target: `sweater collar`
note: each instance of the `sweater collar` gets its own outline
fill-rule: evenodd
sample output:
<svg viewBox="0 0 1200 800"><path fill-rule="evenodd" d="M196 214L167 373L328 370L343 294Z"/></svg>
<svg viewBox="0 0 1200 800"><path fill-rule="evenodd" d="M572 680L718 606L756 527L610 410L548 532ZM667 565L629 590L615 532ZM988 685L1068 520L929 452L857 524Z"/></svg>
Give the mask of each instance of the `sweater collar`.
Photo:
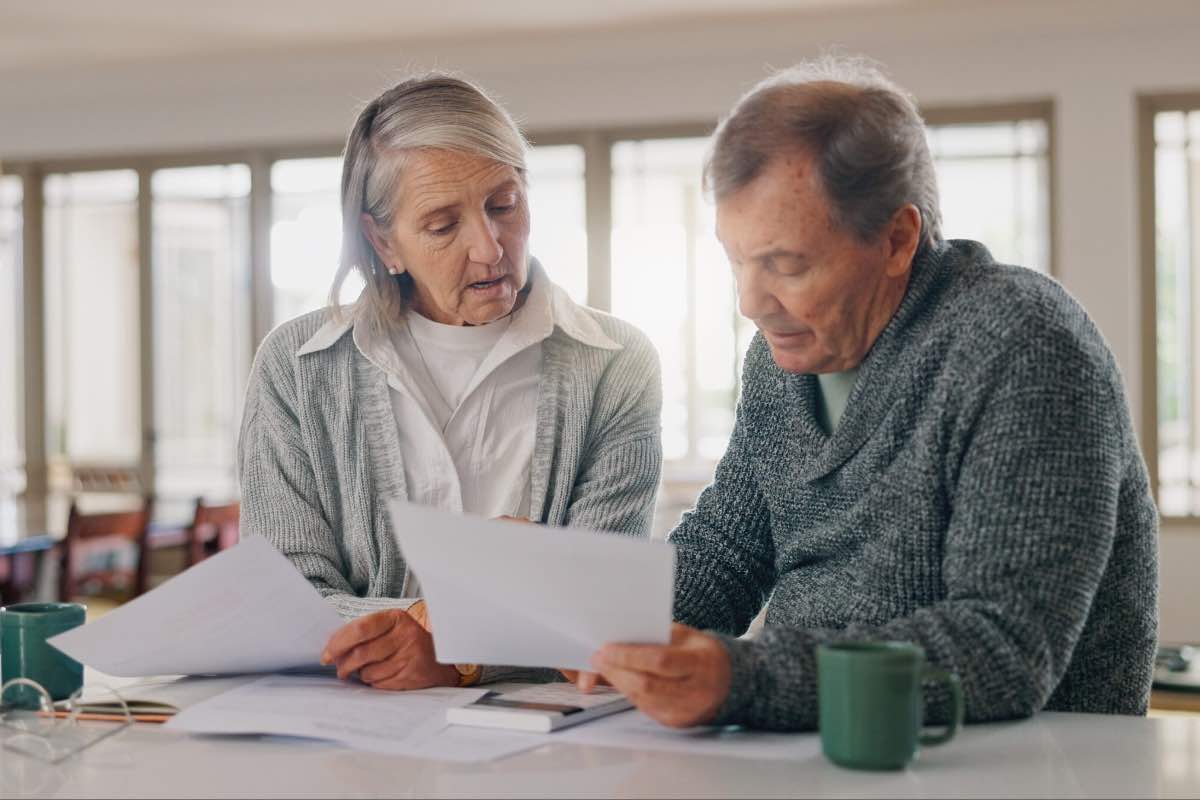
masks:
<svg viewBox="0 0 1200 800"><path fill-rule="evenodd" d="M913 344L923 327L919 320L927 319L936 296L945 283L948 265L953 259L953 245L943 243L914 260L908 285L901 303L860 365L857 379L850 393L841 422L830 435L826 435L817 422L817 376L810 374L795 376L788 383L799 396L794 399L805 412L801 416L802 433L815 445L814 457L803 469L803 479L815 480L831 473L852 457L872 435L894 403L894 397L906 382L898 371L911 362L902 355Z"/></svg>
<svg viewBox="0 0 1200 800"><path fill-rule="evenodd" d="M590 347L607 350L619 350L623 347L605 334L598 323L586 308L574 302L562 288L550 281L538 259L531 259L528 297L520 312L524 319L524 325L542 335L536 338L547 338L556 328L572 339ZM331 319L325 323L301 346L295 355L302 356L329 349L354 327L354 314L352 309L346 319L340 321Z"/></svg>

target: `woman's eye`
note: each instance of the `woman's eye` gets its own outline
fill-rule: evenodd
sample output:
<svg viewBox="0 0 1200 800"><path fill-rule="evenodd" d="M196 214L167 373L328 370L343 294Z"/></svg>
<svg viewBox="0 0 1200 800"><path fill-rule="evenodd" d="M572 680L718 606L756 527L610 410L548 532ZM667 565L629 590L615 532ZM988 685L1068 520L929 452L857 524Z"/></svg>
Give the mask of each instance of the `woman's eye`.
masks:
<svg viewBox="0 0 1200 800"><path fill-rule="evenodd" d="M447 235L453 231L457 223L452 222L441 226L429 228L428 232L435 236L443 236Z"/></svg>

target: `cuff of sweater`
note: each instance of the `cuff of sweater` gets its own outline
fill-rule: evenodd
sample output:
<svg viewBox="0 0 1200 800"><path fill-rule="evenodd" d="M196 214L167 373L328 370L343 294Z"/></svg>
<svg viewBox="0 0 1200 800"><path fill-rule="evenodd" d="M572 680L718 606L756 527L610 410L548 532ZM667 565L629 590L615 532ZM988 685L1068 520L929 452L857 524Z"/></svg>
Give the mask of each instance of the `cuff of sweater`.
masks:
<svg viewBox="0 0 1200 800"><path fill-rule="evenodd" d="M724 647L730 661L730 688L727 697L718 710L711 724L718 725L745 724L751 715L753 704L759 692L760 676L756 645L753 641L712 633Z"/></svg>

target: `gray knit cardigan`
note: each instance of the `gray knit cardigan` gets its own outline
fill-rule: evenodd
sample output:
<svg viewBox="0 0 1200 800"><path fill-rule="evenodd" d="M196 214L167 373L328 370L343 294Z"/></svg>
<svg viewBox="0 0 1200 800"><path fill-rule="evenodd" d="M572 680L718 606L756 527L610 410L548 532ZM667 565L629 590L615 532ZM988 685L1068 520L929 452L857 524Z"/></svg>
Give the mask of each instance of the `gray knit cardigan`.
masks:
<svg viewBox="0 0 1200 800"><path fill-rule="evenodd" d="M760 335L749 349L733 438L711 484L670 536L677 548L676 618L721 633L732 660L733 687L717 721L774 729L811 729L817 725L815 650L819 643L861 639L909 640L921 644L931 662L960 674L970 721L1023 717L1040 709L1141 714L1147 706L1156 636L1157 518L1114 357L1088 316L1057 282L1027 269L998 265L980 244L954 240L916 261L906 297L862 364L843 418L830 437L817 424L815 376L787 374L775 365ZM731 638L743 631L770 597L765 627L753 640ZM931 717L945 717L945 698L930 696Z"/></svg>
<svg viewBox="0 0 1200 800"><path fill-rule="evenodd" d="M361 354L348 331L328 348L297 354L327 319L327 311L317 311L280 325L263 341L251 370L239 443L239 466L242 496L241 528L244 535L262 535L281 551L346 619L394 606L405 608L415 599L401 597L407 569L394 537L386 501L406 497L398 434L385 374ZM542 344L543 360L531 473L531 519L555 526L572 526L635 535L649 535L661 470L661 384L657 355L645 336L630 325L601 312L585 309L581 324L591 335L570 336L558 326ZM488 679L504 678L504 671L484 670Z"/></svg>

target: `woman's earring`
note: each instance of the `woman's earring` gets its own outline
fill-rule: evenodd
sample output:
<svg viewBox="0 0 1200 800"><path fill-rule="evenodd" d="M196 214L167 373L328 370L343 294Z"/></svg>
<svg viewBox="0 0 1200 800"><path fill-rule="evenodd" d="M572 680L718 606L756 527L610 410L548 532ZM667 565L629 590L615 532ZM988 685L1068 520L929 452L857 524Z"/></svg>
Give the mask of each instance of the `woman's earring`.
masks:
<svg viewBox="0 0 1200 800"><path fill-rule="evenodd" d="M397 265L392 265L389 269L390 273L394 276L398 276L404 274L405 269Z"/></svg>

